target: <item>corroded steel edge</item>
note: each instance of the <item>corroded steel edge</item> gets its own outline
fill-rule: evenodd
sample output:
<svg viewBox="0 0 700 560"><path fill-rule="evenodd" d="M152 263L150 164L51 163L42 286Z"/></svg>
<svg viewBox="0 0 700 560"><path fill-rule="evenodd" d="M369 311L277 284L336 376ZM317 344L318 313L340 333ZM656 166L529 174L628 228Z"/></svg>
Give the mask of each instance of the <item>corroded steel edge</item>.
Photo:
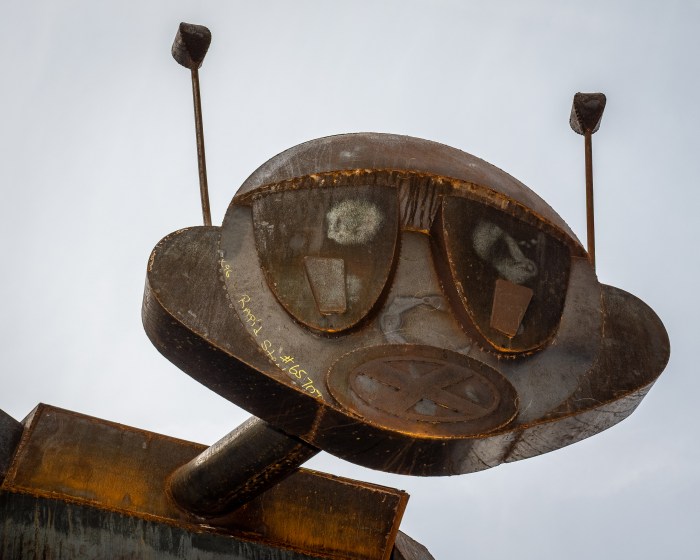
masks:
<svg viewBox="0 0 700 560"><path fill-rule="evenodd" d="M177 527L192 533L210 533L291 550L324 558L367 558L350 550L314 549L305 548L297 543L282 541L264 536L265 527L254 527L250 531L230 524L236 519L236 514L204 523L197 517L183 513L181 518L153 514L146 511L125 510L101 501L70 495L68 488L62 491L16 484L16 480L24 465L24 459L30 445L36 445L35 432L45 414L53 412L98 427L103 426L117 430L121 433L128 432L155 440L159 440L190 449L193 456L206 448L206 446L96 418L40 403L25 421L25 428L7 477L0 488L0 492L28 495L37 498L54 500L79 505ZM318 481L324 480L332 484L338 499L339 508L350 506L349 515L376 515L379 511L387 513L387 507L378 508L379 504L386 504L388 497L396 501L391 505L392 517L379 523L387 526L387 533L364 536L371 542L379 545L379 541L384 543L375 559L387 560L390 556L392 548L409 496L404 492L373 484L346 479L306 469L299 469L300 474ZM251 514L245 513L246 507L242 508L244 518L248 516L247 523L255 522L257 506L253 505L250 510ZM303 490L308 481L299 486L296 482L286 482L287 486L301 491L306 495L313 495ZM318 515L318 513L309 511L309 515ZM80 459L89 460L89 456ZM267 503L268 509L273 504ZM239 519L242 514L237 512Z"/></svg>

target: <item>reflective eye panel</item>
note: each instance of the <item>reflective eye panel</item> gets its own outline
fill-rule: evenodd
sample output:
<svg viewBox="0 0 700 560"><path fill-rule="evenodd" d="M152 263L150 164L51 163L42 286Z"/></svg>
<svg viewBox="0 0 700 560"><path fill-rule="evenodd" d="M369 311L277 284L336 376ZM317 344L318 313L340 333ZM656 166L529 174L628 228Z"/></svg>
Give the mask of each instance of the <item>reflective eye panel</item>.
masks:
<svg viewBox="0 0 700 560"><path fill-rule="evenodd" d="M399 225L396 189L387 187L354 186L270 191L254 196L252 205L255 241L259 259L269 287L283 307L299 322L315 330L326 333L341 332L354 326L369 314L386 286L395 260Z"/></svg>
<svg viewBox="0 0 700 560"><path fill-rule="evenodd" d="M452 306L465 330L495 350L506 353L520 353L536 350L547 342L557 330L565 300L570 268L570 251L567 245L548 231L546 227L537 227L535 218L531 216L531 223L515 217L505 211L468 198L445 196L433 230L433 238L439 249L435 261L443 281L443 287L452 301Z"/></svg>

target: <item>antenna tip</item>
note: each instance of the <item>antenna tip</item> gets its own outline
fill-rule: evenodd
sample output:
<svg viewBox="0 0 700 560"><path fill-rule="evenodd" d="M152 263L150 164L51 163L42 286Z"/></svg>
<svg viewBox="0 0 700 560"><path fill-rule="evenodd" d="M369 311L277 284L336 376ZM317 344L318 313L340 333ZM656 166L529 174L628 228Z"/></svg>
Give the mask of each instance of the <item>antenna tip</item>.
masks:
<svg viewBox="0 0 700 560"><path fill-rule="evenodd" d="M211 32L207 27L183 22L180 25L171 49L173 58L181 65L192 70L200 68L205 57L211 42Z"/></svg>
<svg viewBox="0 0 700 560"><path fill-rule="evenodd" d="M606 96L602 93L584 93L578 92L574 96L570 118L570 125L574 132L583 135L587 132L594 133L599 129L600 123L606 103Z"/></svg>

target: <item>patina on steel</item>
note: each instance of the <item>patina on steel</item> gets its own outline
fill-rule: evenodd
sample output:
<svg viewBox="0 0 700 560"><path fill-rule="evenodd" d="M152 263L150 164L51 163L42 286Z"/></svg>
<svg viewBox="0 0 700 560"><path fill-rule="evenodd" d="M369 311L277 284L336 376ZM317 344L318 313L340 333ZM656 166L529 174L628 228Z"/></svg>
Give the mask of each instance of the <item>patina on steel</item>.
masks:
<svg viewBox="0 0 700 560"><path fill-rule="evenodd" d="M201 203L204 225L212 225L208 190L201 101L199 78L199 70L211 43L211 34L208 28L200 25L196 25L182 22L180 25L171 49L173 58L181 65L191 70L192 87L195 121Z"/></svg>
<svg viewBox="0 0 700 560"><path fill-rule="evenodd" d="M205 446L122 425L41 404L25 420L24 432L0 491L0 558L183 558L229 558L303 560L320 558L389 560L409 495L402 491L302 469L232 513L203 523L201 518L176 507L166 493L168 477L178 467L203 451ZM245 461L245 457L233 458L229 469Z"/></svg>
<svg viewBox="0 0 700 560"><path fill-rule="evenodd" d="M574 96L569 122L571 127L576 133L584 136L585 146L586 203L587 213L587 234L588 252L593 266L595 269L595 237L592 160L592 135L598 131L606 103L606 96L601 93L579 93Z"/></svg>
<svg viewBox="0 0 700 560"><path fill-rule="evenodd" d="M361 465L390 472L428 476L468 473L541 454L584 439L617 423L632 412L665 367L669 354L668 336L655 313L634 296L598 282L587 253L562 219L538 196L514 178L474 156L434 142L402 136L366 133L327 137L302 144L274 157L252 174L235 195L221 226L180 229L157 244L149 260L143 308L144 326L155 347L185 372L287 435ZM202 478L216 480L224 467L204 457L191 467L211 471ZM269 454L262 449L260 470L269 468ZM205 488L192 488L195 502Z"/></svg>

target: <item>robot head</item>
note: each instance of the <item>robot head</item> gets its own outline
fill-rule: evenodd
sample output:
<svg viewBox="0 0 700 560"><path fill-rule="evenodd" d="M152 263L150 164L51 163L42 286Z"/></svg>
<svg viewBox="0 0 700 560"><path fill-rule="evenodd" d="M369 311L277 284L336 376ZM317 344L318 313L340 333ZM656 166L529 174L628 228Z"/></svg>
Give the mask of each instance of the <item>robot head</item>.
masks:
<svg viewBox="0 0 700 560"><path fill-rule="evenodd" d="M152 256L149 280L159 304L203 350L170 344L165 354L191 375L284 431L351 461L387 471L427 475L469 472L552 450L607 428L631 412L666 365L669 353L667 336L655 313L633 296L599 283L585 251L563 220L526 186L489 164L454 148L414 138L380 134L351 134L310 141L274 157L252 174L234 197L221 228L197 228L160 244L176 260ZM211 275L194 289L177 292L170 270L185 266L189 274ZM214 264L218 245L218 271L200 268L208 258ZM207 368L202 356L215 351L208 359L222 365ZM162 348L163 334L148 333ZM273 395L259 393L272 387Z"/></svg>

